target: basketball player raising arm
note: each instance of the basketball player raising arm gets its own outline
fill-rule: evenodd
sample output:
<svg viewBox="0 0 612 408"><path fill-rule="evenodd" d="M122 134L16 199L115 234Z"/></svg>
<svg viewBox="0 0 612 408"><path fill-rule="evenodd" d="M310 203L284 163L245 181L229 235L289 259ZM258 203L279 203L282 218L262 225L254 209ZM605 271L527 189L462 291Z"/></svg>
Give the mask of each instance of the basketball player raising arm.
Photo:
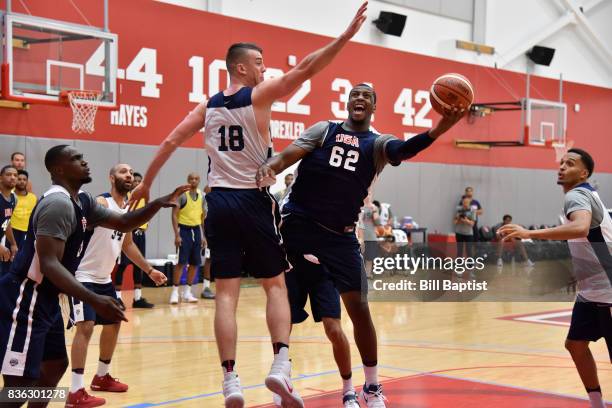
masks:
<svg viewBox="0 0 612 408"><path fill-rule="evenodd" d="M311 292L311 308L321 311L320 318L339 319L340 307L337 292L339 292L354 327L355 341L361 356L366 378L362 396L368 408L384 408L386 399L377 378L377 340L367 301L367 282L362 259L355 233L355 225L361 208L374 179L388 163L396 165L425 149L461 119L465 112L458 110L447 111L435 127L406 141L402 141L390 135L380 135L370 130L370 122L376 107L376 94L372 86L362 83L354 87L349 94L348 108L349 114L348 120L340 124L326 121L320 122L306 130L297 140L278 155L269 159L259 168L256 178L258 186L301 159L297 175L283 202L281 232L293 271L286 276L292 313L302 313L306 297L299 293ZM358 407L357 397L351 385L346 385L346 380L351 378L351 372L342 371L342 366L350 368L348 344L340 335L333 340L334 351L342 350L348 361L344 364L338 364L345 383L343 401L345 407ZM321 281L313 283L310 260L321 264L329 272L321 275ZM311 275L308 288L299 288L299 277L306 274ZM341 331L341 325L335 324L336 329Z"/></svg>
<svg viewBox="0 0 612 408"><path fill-rule="evenodd" d="M282 76L264 81L263 76L266 69L263 63L262 51L253 48L244 53L235 61L226 61L229 70L236 70L246 77L245 83L233 84L223 93L232 94L245 85L253 87L251 98L259 133L266 142L270 141L269 126L271 115L271 106L275 101L288 95L304 82L326 67L357 32L366 19L367 1L365 1L358 10L354 18L344 33L326 46L310 54L295 67ZM147 170L142 182L132 193L129 201L130 209L142 198L148 200L151 185L161 168L176 149L207 125L206 120L207 103L203 102L187 115L183 120L164 140Z"/></svg>
<svg viewBox="0 0 612 408"><path fill-rule="evenodd" d="M290 314L284 273L289 267L277 226L278 218L277 203L267 190L259 191L255 181L256 170L271 155L272 145L270 130L271 108L274 101L288 95L304 82L326 67L357 32L366 18L367 2L364 2L344 32L329 44L307 56L294 68L280 77L264 80L265 67L261 47L250 43L238 43L230 46L226 56L226 63L230 79L229 87L198 106L170 133L161 145L146 173L142 183L134 191L131 198L131 206L142 198L148 198L150 186L160 169L176 148L204 127L206 148L209 160L208 184L212 191L205 196L208 207L205 230L211 253L211 273L217 281L217 295L215 301L215 332L223 376L223 391L226 407L239 408L245 405L239 378L235 369L237 341L236 308L240 291L241 270L260 280L267 297L266 316L274 353L273 363L265 382L266 386L280 398L282 406L286 408L303 407L303 401L292 385L289 352Z"/></svg>

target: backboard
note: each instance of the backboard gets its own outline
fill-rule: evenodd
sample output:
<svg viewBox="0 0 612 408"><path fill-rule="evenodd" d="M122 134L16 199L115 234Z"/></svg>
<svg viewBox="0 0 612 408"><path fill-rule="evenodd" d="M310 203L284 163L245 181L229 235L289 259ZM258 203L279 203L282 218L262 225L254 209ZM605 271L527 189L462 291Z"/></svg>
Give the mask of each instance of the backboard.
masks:
<svg viewBox="0 0 612 408"><path fill-rule="evenodd" d="M525 143L534 146L553 146L557 147L564 146L566 142L567 105L564 103L529 98L525 98L522 102L524 107L523 112L523 121L525 129Z"/></svg>
<svg viewBox="0 0 612 408"><path fill-rule="evenodd" d="M114 108L117 104L117 80L118 36L99 28L22 14L2 12L3 51L2 58L2 80L1 85L2 99L31 103L66 104L60 94L65 91L76 90L98 91L103 95L97 103L100 108Z"/></svg>
<svg viewBox="0 0 612 408"><path fill-rule="evenodd" d="M514 147L521 146L544 147L564 147L566 142L567 108L566 103L530 98L523 98L513 101L489 103L475 103L471 106L468 121L471 136L469 140L461 139L455 140L456 147L487 149L493 147Z"/></svg>

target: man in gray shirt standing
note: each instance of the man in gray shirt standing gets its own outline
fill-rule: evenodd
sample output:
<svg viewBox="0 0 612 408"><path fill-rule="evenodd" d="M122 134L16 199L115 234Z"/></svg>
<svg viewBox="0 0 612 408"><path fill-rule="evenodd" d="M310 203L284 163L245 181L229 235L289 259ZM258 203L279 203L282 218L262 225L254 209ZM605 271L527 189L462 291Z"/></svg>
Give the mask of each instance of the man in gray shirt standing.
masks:
<svg viewBox="0 0 612 408"><path fill-rule="evenodd" d="M538 230L527 230L515 224L509 224L501 227L498 232L506 241L514 238L533 239L568 240L570 249L574 272L578 281L578 292L572 315L571 323L565 346L570 353L589 397L592 408L605 408L594 358L589 348L589 342L604 338L612 361L612 220L598 194L587 181L594 169L594 162L590 154L583 150L573 148L561 160L557 183L562 186L565 193L564 206L565 223L561 226Z"/></svg>

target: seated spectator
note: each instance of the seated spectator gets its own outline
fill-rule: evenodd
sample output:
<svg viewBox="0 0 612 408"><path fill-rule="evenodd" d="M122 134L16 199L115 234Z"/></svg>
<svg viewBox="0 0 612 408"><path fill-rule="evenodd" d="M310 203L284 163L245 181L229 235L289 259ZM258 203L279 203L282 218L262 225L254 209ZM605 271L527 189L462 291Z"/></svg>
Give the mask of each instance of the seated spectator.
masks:
<svg viewBox="0 0 612 408"><path fill-rule="evenodd" d="M406 233L408 240L409 245L412 246L413 240L412 242L411 230L419 227L418 225L411 216L405 216L402 221L401 226L400 224L400 229Z"/></svg>
<svg viewBox="0 0 612 408"><path fill-rule="evenodd" d="M393 219L389 203L381 203L375 199L372 203L376 206L379 215L378 219L376 223L376 234L378 238L388 238L393 237L393 225L392 221Z"/></svg>
<svg viewBox="0 0 612 408"><path fill-rule="evenodd" d="M521 255L522 260L526 261L529 267L533 267L535 264L529 258L524 245L520 238L516 238L513 240L504 242L500 239L498 239L497 248L497 266L502 268L503 264L503 253L511 253L513 257L518 253ZM512 216L508 214L503 216L502 224L495 226L495 230L499 229L502 225L511 224L512 222Z"/></svg>

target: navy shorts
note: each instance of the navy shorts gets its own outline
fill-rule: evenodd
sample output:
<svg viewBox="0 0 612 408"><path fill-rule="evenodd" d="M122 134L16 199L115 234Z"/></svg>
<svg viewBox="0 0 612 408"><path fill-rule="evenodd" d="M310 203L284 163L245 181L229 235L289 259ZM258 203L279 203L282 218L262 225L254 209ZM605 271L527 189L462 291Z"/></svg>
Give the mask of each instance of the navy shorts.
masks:
<svg viewBox="0 0 612 408"><path fill-rule="evenodd" d="M277 223L280 219L277 202L266 189L234 189L214 187L210 193L205 196L208 207L208 212L205 221L205 233L211 253L211 275L216 279L233 278L240 277L243 271L256 278L271 278L279 275L289 269L289 264L286 257Z"/></svg>
<svg viewBox="0 0 612 408"><path fill-rule="evenodd" d="M603 337L605 339L609 353L611 362L612 362L612 304L600 304L593 302L583 301L577 300L574 305L569 332L567 337L569 340L584 341L596 341Z"/></svg>
<svg viewBox="0 0 612 408"><path fill-rule="evenodd" d="M288 254L292 269L285 276L291 310L291 319L293 324L297 324L306 320L309 315L305 310L306 302L310 297L310 306L314 321L319 322L324 318L332 318L339 319L341 316L340 297L325 267L307 260L302 256L294 256Z"/></svg>
<svg viewBox="0 0 612 408"><path fill-rule="evenodd" d="M35 379L39 378L41 363L50 360L67 360L63 322L57 293L51 294L44 290L39 290L34 281L27 278L19 279L13 274L8 274L0 277L0 361L2 361L2 374ZM31 327L28 323L31 318ZM16 303L20 297L21 301Z"/></svg>
<svg viewBox="0 0 612 408"><path fill-rule="evenodd" d="M323 266L338 292L343 293L353 291L358 291L365 295L368 289L364 264L359 243L354 232L350 233L340 233L332 231L304 217L293 214L283 215L281 229L285 246L291 257L296 257L311 254L317 257L319 261Z"/></svg>
<svg viewBox="0 0 612 408"><path fill-rule="evenodd" d="M80 322L91 321L95 322L95 325L105 325L116 324L117 322L107 320L98 315L90 304L85 303L80 300L70 297L70 321L67 326L68 329ZM113 283L100 284L88 282L82 282L82 285L86 287L89 290L97 294L111 297L117 300L116 292Z"/></svg>
<svg viewBox="0 0 612 408"><path fill-rule="evenodd" d="M179 247L178 263L182 265L188 265L199 266L202 264L201 255L202 248L201 243L202 240L200 226L187 226L179 224L179 231L182 242L180 248Z"/></svg>

